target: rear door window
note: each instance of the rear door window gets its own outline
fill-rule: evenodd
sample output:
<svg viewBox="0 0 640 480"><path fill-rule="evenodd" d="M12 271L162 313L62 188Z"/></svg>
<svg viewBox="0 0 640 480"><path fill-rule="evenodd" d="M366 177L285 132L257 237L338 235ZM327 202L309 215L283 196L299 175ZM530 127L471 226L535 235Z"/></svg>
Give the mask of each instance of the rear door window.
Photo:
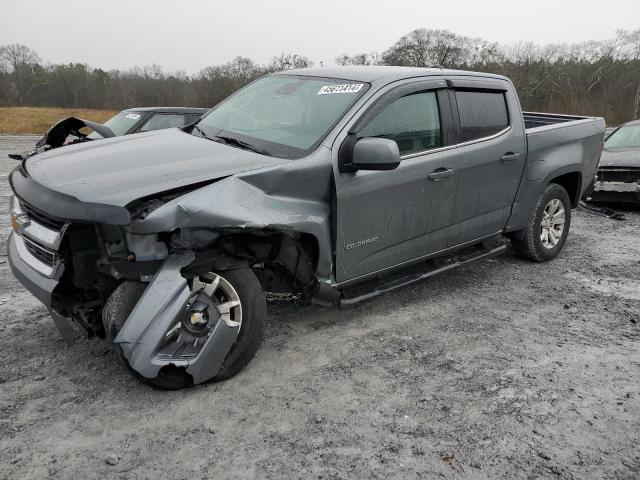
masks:
<svg viewBox="0 0 640 480"><path fill-rule="evenodd" d="M441 131L437 97L435 91L428 91L411 94L400 98L389 105L370 121L359 133L358 137L381 137L393 140L398 144L401 155L406 155L434 149L442 146Z"/></svg>
<svg viewBox="0 0 640 480"><path fill-rule="evenodd" d="M500 91L492 92L467 90L457 90L455 93L457 103L460 122L461 136L461 141L464 142L479 139L490 136L499 132L508 127L509 123L506 101L504 93Z"/></svg>
<svg viewBox="0 0 640 480"><path fill-rule="evenodd" d="M183 127L186 123L185 114L155 114L141 127L140 131L144 132L149 131L169 128L176 127Z"/></svg>

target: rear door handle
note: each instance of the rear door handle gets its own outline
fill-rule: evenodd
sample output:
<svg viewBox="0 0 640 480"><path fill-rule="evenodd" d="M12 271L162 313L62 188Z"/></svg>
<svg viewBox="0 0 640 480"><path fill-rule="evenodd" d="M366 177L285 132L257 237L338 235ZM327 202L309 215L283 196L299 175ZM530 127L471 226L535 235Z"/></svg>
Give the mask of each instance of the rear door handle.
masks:
<svg viewBox="0 0 640 480"><path fill-rule="evenodd" d="M434 171L428 175L428 180L438 181L445 178L452 176L456 172L452 169L441 168Z"/></svg>
<svg viewBox="0 0 640 480"><path fill-rule="evenodd" d="M508 152L499 158L502 163L507 163L516 160L520 155L520 153Z"/></svg>

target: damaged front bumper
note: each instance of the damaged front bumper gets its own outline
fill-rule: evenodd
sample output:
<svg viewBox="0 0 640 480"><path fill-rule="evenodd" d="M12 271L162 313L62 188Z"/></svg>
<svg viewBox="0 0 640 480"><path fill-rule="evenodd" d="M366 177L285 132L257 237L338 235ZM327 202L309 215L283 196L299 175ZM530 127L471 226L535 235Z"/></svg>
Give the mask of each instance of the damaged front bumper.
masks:
<svg viewBox="0 0 640 480"><path fill-rule="evenodd" d="M180 273L182 268L190 264L194 258L194 254L189 252L179 255L170 255L163 263L149 283L142 296L123 325L114 342L120 346L125 357L132 368L145 378L151 379L156 378L162 368L171 365L185 370L192 378L194 385L213 378L219 371L225 358L236 341L239 331L239 325L220 318L207 336L197 356L193 356L181 358L161 353L159 347L166 339L167 333L185 314L191 294L187 281ZM70 345L74 342L77 329L72 319L61 314L52 308L52 297L62 274L63 264L54 277L48 278L38 271L30 258L29 252L21 247L24 240L19 234L11 232L8 244L8 257L11 270L18 280L39 300L47 307L56 326L64 340Z"/></svg>
<svg viewBox="0 0 640 480"><path fill-rule="evenodd" d="M201 383L214 377L220 369L226 356L236 341L240 326L220 318L205 339L197 355L187 357L173 356L160 352L160 346L165 342L168 332L186 313L191 293L187 280L181 275L181 269L193 262L194 254L189 252L178 255L169 255L152 278L140 299L123 325L114 342L119 345L130 366L143 377L150 379L156 378L162 368L171 365L185 370L191 377L194 384ZM49 267L38 260L24 245L29 241L16 232L11 232L8 244L8 256L10 268L18 280L39 300L47 307L56 327L67 344L73 344L77 329L74 321L53 309L53 294L64 271L63 263L50 275L46 276Z"/></svg>
<svg viewBox="0 0 640 480"><path fill-rule="evenodd" d="M56 251L59 246L67 225L62 226L59 230L54 230L31 219L21 207L17 200L14 196L11 200L11 221L13 229L9 237L7 248L9 265L15 277L40 301L46 306L56 326L66 343L70 345L75 342L75 328L72 320L56 311L52 308L53 300L53 293L63 275L65 266L59 259Z"/></svg>
<svg viewBox="0 0 640 480"><path fill-rule="evenodd" d="M75 340L75 333L74 322L69 318L55 311L52 307L52 298L53 292L58 285L60 276L62 275L63 267L59 268L53 277L48 277L44 275L37 269L38 259L31 254L25 246L26 242L24 238L13 232L10 235L7 248L9 265L15 277L40 301L47 307L56 327L67 344L72 345ZM48 268L43 263L42 268Z"/></svg>
<svg viewBox="0 0 640 480"><path fill-rule="evenodd" d="M235 343L240 329L240 324L229 320L222 310L210 304L211 320L205 332L200 331L190 341L198 346L186 354L169 345L170 331L188 316L194 296L201 295L201 290L193 291L180 271L194 261L195 255L189 251L169 254L166 247L160 252L151 241L157 236L128 235L126 241L134 252L141 241L145 255L153 253L152 258L131 262L137 265L155 263L154 271L144 275L139 270L132 276L124 275L113 264L110 272L113 279L126 278L148 282L147 287L131 313L125 320L114 341L121 347L123 355L133 370L149 380L159 375L162 368L170 365L184 370L191 378L194 384L201 383L214 377L221 368L225 358ZM103 225L109 220L117 225L127 225L130 220L129 212L124 208L95 204L88 204L41 187L17 170L11 177L12 188L21 195L11 199L11 221L13 229L8 240L8 259L13 274L31 293L47 307L57 328L66 342L72 345L79 328L85 328L74 307L61 300L63 295L69 297L70 275L77 274L74 261L63 240L76 220L90 224ZM51 205L42 204L48 197Z"/></svg>
<svg viewBox="0 0 640 480"><path fill-rule="evenodd" d="M640 183L632 182L606 181L596 181L592 192L589 197L591 201L640 203Z"/></svg>
<svg viewBox="0 0 640 480"><path fill-rule="evenodd" d="M637 203L640 202L640 168L627 166L618 166L614 165L601 167L598 170L593 190L590 194L588 199L592 201Z"/></svg>
<svg viewBox="0 0 640 480"><path fill-rule="evenodd" d="M66 343L70 345L75 341L76 330L72 320L56 311L53 307L53 292L59 284L65 269L64 263L60 261L57 251L61 243L68 224L62 224L57 227L40 223L30 216L24 209L16 197L11 198L11 222L13 229L9 236L7 248L9 265L15 277L40 301L46 306L56 326Z"/></svg>

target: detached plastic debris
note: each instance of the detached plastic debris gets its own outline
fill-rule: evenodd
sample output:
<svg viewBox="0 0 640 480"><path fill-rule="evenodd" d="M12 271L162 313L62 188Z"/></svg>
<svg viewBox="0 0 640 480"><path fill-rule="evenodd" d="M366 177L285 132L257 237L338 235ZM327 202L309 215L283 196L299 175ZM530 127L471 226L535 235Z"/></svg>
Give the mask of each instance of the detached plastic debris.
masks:
<svg viewBox="0 0 640 480"><path fill-rule="evenodd" d="M581 200L579 206L590 212L610 218L614 220L623 221L625 220L625 215L610 208L605 206L597 205L593 205Z"/></svg>

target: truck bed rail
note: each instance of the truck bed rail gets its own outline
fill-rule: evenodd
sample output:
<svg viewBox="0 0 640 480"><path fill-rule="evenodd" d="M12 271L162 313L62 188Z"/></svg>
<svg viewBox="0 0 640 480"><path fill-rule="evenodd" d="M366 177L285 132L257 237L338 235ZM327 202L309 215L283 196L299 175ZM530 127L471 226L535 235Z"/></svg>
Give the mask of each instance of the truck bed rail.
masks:
<svg viewBox="0 0 640 480"><path fill-rule="evenodd" d="M594 117L547 113L531 112L523 112L523 115L525 123L525 128L528 129L572 121L589 119Z"/></svg>

